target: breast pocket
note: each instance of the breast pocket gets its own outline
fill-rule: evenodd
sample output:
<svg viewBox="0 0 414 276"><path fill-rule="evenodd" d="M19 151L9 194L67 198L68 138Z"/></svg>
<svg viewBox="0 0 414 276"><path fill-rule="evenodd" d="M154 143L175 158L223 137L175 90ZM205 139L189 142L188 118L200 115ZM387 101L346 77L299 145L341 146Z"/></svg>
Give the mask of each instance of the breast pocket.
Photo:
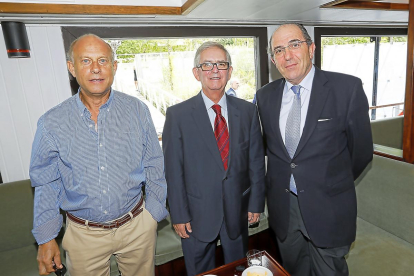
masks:
<svg viewBox="0 0 414 276"><path fill-rule="evenodd" d="M339 122L340 122L339 118L320 118L317 123L316 128L320 130L338 129L339 127Z"/></svg>

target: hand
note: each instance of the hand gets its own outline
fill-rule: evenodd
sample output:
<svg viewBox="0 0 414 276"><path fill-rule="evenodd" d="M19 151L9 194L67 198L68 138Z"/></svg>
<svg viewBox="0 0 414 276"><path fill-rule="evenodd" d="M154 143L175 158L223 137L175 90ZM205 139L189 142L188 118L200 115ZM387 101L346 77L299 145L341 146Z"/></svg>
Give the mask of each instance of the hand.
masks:
<svg viewBox="0 0 414 276"><path fill-rule="evenodd" d="M60 256L60 251L55 239L54 239L44 244L40 245L39 245L37 258L39 269L39 274L42 275L47 275L55 271L53 267L54 263L59 270L63 267L62 264Z"/></svg>
<svg viewBox="0 0 414 276"><path fill-rule="evenodd" d="M250 225L254 224L258 222L260 217L260 213L254 213L248 212L248 221L249 225Z"/></svg>
<svg viewBox="0 0 414 276"><path fill-rule="evenodd" d="M191 233L192 231L190 222L183 224L174 224L173 226L176 232L180 237L186 239L184 238L189 238L189 234L188 236L187 231Z"/></svg>

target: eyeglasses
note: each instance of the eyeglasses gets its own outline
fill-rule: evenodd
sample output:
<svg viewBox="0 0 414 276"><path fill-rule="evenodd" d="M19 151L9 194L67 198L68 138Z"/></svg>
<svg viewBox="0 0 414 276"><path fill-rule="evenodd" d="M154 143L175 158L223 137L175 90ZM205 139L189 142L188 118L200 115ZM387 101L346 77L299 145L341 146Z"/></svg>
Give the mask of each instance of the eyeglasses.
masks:
<svg viewBox="0 0 414 276"><path fill-rule="evenodd" d="M286 49L287 47L290 51L294 51L297 50L301 48L301 44L307 42L305 39L305 41L295 40L297 41L292 41L288 43L288 46L284 47L278 47L273 50L273 55L276 57L280 57L284 54L286 53Z"/></svg>
<svg viewBox="0 0 414 276"><path fill-rule="evenodd" d="M201 68L202 71L209 71L213 70L215 64L218 70L225 70L229 69L229 62L218 62L216 63L206 62L198 65L197 68Z"/></svg>

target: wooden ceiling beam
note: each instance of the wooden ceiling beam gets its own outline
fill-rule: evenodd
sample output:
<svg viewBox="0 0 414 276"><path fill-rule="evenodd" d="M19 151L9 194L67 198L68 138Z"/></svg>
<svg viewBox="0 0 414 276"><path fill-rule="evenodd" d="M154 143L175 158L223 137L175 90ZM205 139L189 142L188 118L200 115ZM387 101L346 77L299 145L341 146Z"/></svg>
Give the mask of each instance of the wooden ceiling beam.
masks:
<svg viewBox="0 0 414 276"><path fill-rule="evenodd" d="M186 15L188 14L204 1L205 0L187 0L181 8L181 13L182 15Z"/></svg>

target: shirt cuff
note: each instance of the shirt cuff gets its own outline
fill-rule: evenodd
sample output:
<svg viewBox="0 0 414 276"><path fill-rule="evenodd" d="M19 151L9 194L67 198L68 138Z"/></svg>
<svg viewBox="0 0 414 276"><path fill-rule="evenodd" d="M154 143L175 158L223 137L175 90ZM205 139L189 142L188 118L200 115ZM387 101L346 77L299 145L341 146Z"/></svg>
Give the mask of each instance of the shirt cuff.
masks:
<svg viewBox="0 0 414 276"><path fill-rule="evenodd" d="M163 204L158 201L152 197L148 197L148 194L145 201L145 207L152 216L157 222L159 222L166 218L169 213L165 207L165 203Z"/></svg>
<svg viewBox="0 0 414 276"><path fill-rule="evenodd" d="M35 238L37 243L40 245L48 242L56 238L60 231L62 227L63 222L63 218L61 214L58 215L58 216L47 222L36 227L32 230L32 234L33 234Z"/></svg>

